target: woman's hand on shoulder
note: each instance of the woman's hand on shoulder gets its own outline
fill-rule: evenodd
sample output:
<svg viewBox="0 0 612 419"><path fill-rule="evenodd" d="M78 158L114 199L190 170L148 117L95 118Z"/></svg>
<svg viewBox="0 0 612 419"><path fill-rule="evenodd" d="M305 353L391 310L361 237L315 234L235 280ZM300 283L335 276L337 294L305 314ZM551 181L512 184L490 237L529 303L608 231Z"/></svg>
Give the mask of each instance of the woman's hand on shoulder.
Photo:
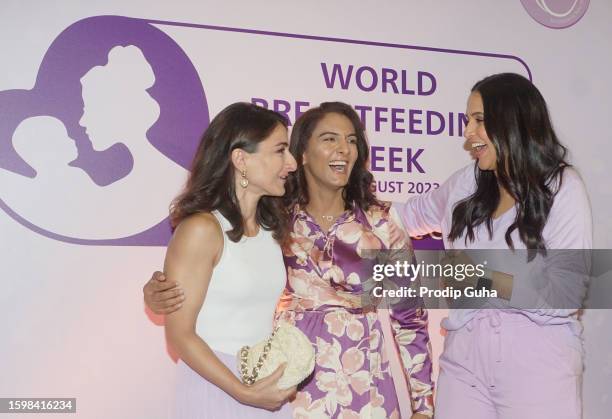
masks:
<svg viewBox="0 0 612 419"><path fill-rule="evenodd" d="M143 295L146 306L156 314L161 315L169 314L181 308L185 298L184 291L177 282L168 280L162 272L157 271L152 274L150 279L143 288Z"/></svg>

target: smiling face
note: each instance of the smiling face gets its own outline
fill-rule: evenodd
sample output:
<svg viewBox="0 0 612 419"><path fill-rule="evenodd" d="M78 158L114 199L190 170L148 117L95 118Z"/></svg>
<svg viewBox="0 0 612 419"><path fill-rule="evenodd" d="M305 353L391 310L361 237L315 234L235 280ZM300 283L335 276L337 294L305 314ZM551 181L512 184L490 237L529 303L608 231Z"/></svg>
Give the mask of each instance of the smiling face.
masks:
<svg viewBox="0 0 612 419"><path fill-rule="evenodd" d="M480 93L474 91L469 95L466 114L468 118L468 122L464 132L464 136L466 140L466 147L474 158L478 160L478 166L480 170L491 170L495 171L497 168L497 154L496 149L493 143L490 139L486 131L484 122L485 118L483 107L483 102Z"/></svg>
<svg viewBox="0 0 612 419"><path fill-rule="evenodd" d="M328 113L317 123L309 139L302 157L305 177L309 187L315 187L340 190L348 184L351 173L358 155L356 129L346 116L336 113Z"/></svg>
<svg viewBox="0 0 612 419"><path fill-rule="evenodd" d="M248 190L260 196L282 196L285 192L285 184L289 173L295 171L297 165L295 160L289 151L288 146L289 145L288 138L287 129L279 123L268 137L258 143L257 150L252 153L244 152L244 165L249 183ZM241 176L241 172L237 171L235 175L238 180Z"/></svg>

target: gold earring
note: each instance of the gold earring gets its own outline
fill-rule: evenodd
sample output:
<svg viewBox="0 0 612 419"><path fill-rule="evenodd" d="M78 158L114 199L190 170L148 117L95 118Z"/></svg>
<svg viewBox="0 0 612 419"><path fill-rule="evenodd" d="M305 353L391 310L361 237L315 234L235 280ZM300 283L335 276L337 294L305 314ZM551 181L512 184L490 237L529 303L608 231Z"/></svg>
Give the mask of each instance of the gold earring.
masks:
<svg viewBox="0 0 612 419"><path fill-rule="evenodd" d="M244 188L245 188L248 186L249 182L246 176L246 170L242 170L241 175L240 186Z"/></svg>

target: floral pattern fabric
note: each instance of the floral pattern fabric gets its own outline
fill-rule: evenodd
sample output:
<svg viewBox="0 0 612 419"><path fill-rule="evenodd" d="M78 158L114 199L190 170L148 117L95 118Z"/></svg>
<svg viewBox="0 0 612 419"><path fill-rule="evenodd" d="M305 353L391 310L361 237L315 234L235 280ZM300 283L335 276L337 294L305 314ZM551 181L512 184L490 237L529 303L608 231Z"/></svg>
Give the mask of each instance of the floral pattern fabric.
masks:
<svg viewBox="0 0 612 419"><path fill-rule="evenodd" d="M393 209L387 204L364 211L356 207L340 216L328 231L324 232L307 212L297 206L293 212L291 240L282 250L287 271L287 286L281 299L276 318L292 322L309 337L316 350L316 361L314 373L302 383L293 404L293 418L400 418L398 398L395 389L385 348L384 336L379 318L379 311L363 304L364 281L371 276L375 260L371 255L373 250L404 250L412 254L409 239ZM407 379L412 394L398 397L411 397L413 411L431 416L433 412L430 346L427 331L427 311L415 307L403 309L392 308L389 312L394 339L403 364L405 376L394 379Z"/></svg>

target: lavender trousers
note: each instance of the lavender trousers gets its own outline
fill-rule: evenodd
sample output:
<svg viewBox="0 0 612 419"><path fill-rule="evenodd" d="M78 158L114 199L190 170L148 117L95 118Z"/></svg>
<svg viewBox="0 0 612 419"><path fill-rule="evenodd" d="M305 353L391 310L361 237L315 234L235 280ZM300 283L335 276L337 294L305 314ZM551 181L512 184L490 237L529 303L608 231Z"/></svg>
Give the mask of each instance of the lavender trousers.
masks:
<svg viewBox="0 0 612 419"><path fill-rule="evenodd" d="M518 312L506 312L492 309L479 311L475 317L462 328L447 333L443 355L440 359L440 372L435 403L436 419L455 419L459 418L482 419L581 419L582 351L581 340L569 323L557 325L540 325Z"/></svg>

